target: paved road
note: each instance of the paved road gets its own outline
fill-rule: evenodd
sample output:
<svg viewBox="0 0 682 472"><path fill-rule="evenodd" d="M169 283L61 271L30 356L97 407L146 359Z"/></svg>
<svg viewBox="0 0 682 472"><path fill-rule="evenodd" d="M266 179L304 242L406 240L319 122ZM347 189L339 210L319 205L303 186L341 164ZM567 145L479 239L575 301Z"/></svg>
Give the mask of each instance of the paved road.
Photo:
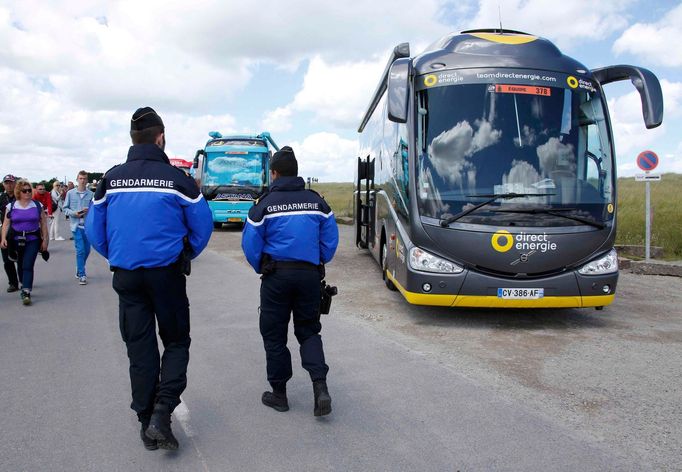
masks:
<svg viewBox="0 0 682 472"><path fill-rule="evenodd" d="M365 471L384 470L476 471L481 470L646 470L650 467L625 458L623 451L613 451L582 430L575 429L457 371L338 312L324 319L324 338L330 371L329 385L335 411L327 418L312 416L312 387L300 367L293 333L292 356L297 367L289 388L290 412L279 413L260 405L260 394L266 386L262 346L257 327L258 278L243 264L210 249L196 261L188 283L192 313L192 344L188 387L173 422L182 448L176 452L144 450L138 436L138 425L131 409L125 350L118 331L117 302L105 261L94 253L89 262L89 285L79 286L73 276L74 256L70 241L53 243L50 263L38 262L33 307L22 307L16 294L0 293L0 400L3 410L0 432L0 471L146 470L220 471L305 470Z"/></svg>

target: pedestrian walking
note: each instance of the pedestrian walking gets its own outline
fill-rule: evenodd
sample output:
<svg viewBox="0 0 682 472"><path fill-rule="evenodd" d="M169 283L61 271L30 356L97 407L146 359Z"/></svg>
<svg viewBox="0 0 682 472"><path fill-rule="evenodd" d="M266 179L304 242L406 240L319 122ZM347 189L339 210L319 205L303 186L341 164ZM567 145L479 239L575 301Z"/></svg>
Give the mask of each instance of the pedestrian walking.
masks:
<svg viewBox="0 0 682 472"><path fill-rule="evenodd" d="M67 192L63 206L63 210L66 215L70 217L70 226L73 237L76 254L76 277L80 285L87 285L86 264L90 252L91 246L85 231L85 219L89 209L90 203L93 199L94 193L87 188L88 178L88 173L82 169L78 174L77 179L78 186L72 189Z"/></svg>
<svg viewBox="0 0 682 472"><path fill-rule="evenodd" d="M21 283L21 299L24 305L30 305L34 278L34 265L39 252L46 252L48 247L48 232L46 215L40 202L32 199L34 190L28 180L20 179L16 182L15 191L15 201L7 206L3 222L0 243L0 247L8 250L8 256L11 260L16 259L18 263L18 276Z"/></svg>
<svg viewBox="0 0 682 472"><path fill-rule="evenodd" d="M271 183L269 193L260 198L257 204L251 208L242 234L242 247L248 261L257 273L262 274L260 293L260 329L266 353L267 379L273 390L262 393L262 403L279 411L289 410L285 385L292 376L291 356L287 346L288 322L293 311L294 332L299 344L302 365L309 373L313 386L315 417L331 413L331 400L326 381L328 370L323 351L320 317L321 281L324 277L324 265L332 259L338 244L338 230L331 207L316 192L305 189L305 182L298 174L297 160L292 149L286 145L273 155L270 162Z"/></svg>
<svg viewBox="0 0 682 472"><path fill-rule="evenodd" d="M49 231L49 239L52 240L62 241L66 238L61 237L59 230L60 216L61 216L63 203L61 183L58 181L54 181L52 190L50 191L52 210L52 216L50 220Z"/></svg>
<svg viewBox="0 0 682 472"><path fill-rule="evenodd" d="M16 177L10 174L4 176L3 181L3 191L0 195L0 226L4 226L5 215L7 206L16 200L14 192L15 189ZM19 290L18 272L16 259L11 261L8 255L8 249L3 247L0 250L3 262L4 269L8 279L9 284L6 291L9 293L15 292Z"/></svg>
<svg viewBox="0 0 682 472"><path fill-rule="evenodd" d="M171 430L171 414L180 401L180 396L187 384L186 372L189 359L190 335L190 316L186 287L187 263L206 247L213 228L211 211L192 178L171 165L165 153L165 128L161 118L150 106L136 110L132 117L130 133L133 145L129 150L126 162L107 171L97 186L92 208L86 220L86 232L98 252L108 259L113 273L113 287L119 297L119 312L120 330L128 352L132 393L132 409L136 412L141 425L140 435L145 449L177 449L178 443ZM156 324L165 349L161 358L157 347Z"/></svg>
<svg viewBox="0 0 682 472"><path fill-rule="evenodd" d="M46 213L49 220L52 216L52 203L50 193L46 191L45 183L37 183L35 189L33 199L41 203L42 208Z"/></svg>

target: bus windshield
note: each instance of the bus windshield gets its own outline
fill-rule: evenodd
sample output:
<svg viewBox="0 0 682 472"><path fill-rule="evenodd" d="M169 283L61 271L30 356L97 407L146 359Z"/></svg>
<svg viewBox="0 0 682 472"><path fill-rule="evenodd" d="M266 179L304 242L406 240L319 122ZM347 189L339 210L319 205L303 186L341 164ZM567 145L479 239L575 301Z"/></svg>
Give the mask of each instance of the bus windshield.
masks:
<svg viewBox="0 0 682 472"><path fill-rule="evenodd" d="M513 84L471 83L430 88L418 92L418 117L416 183L419 211L425 223L436 223L453 217L497 195L522 194L543 194L495 200L457 219L459 223L498 225L540 226L566 226L581 225L580 219L603 223L613 218L613 163L612 148L602 101L598 89L550 87ZM561 217L567 214L578 219Z"/></svg>
<svg viewBox="0 0 682 472"><path fill-rule="evenodd" d="M255 187L259 188L264 185L266 154L249 152L221 152L217 153L207 152L206 172L202 182L203 186L238 186Z"/></svg>

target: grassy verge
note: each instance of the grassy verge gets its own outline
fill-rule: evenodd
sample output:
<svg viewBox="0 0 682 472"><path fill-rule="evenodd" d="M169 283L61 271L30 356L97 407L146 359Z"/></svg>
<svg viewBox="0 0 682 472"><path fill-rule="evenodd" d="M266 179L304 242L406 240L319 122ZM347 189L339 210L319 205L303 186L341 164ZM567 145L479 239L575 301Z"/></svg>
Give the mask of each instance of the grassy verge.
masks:
<svg viewBox="0 0 682 472"><path fill-rule="evenodd" d="M682 174L665 174L660 182L651 182L651 199L653 211L652 238L652 245L664 247L664 257L668 259L682 259ZM637 182L632 178L621 178L618 182L617 244L643 245L645 236L645 182ZM337 216L352 216L353 203L352 199L353 183L316 183L312 188L325 197Z"/></svg>
<svg viewBox="0 0 682 472"><path fill-rule="evenodd" d="M682 174L664 174L661 181L651 183L651 205L653 214L651 231L652 237L651 245L663 247L665 258L676 259L682 259ZM626 244L643 245L645 237L645 182L636 182L633 178L624 178L618 180L618 206L617 223L618 227L617 244Z"/></svg>

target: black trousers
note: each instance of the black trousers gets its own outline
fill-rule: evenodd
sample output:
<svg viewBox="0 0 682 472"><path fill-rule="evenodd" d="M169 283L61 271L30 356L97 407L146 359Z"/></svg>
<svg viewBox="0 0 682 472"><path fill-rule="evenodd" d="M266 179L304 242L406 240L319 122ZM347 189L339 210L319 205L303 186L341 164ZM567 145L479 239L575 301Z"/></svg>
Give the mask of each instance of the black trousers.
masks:
<svg viewBox="0 0 682 472"><path fill-rule="evenodd" d="M154 404L158 402L168 405L172 411L180 402L180 396L187 384L186 372L189 359L190 335L189 304L186 292L186 280L176 264L161 268L129 270L116 269L113 278L113 287L119 296L119 321L122 338L126 344L130 365L130 376L132 392L131 408L136 412L141 421L147 420L152 413ZM164 346L163 355L160 359L156 334L156 322L158 322L159 335Z"/></svg>
<svg viewBox="0 0 682 472"><path fill-rule="evenodd" d="M17 267L17 263L9 260L8 253L8 249L0 249L1 254L3 262L5 272L6 272L9 284L18 287L19 284L18 279Z"/></svg>
<svg viewBox="0 0 682 472"><path fill-rule="evenodd" d="M300 346L300 354L303 368L307 370L312 381L325 380L329 368L325 362L322 341L320 334L321 328L319 311L320 299L320 276L317 270L293 269L277 269L274 273L264 276L262 280L260 292L260 331L263 338L266 355L268 381L274 386L285 384L292 376L291 354L287 347L288 324L293 311L294 332Z"/></svg>

